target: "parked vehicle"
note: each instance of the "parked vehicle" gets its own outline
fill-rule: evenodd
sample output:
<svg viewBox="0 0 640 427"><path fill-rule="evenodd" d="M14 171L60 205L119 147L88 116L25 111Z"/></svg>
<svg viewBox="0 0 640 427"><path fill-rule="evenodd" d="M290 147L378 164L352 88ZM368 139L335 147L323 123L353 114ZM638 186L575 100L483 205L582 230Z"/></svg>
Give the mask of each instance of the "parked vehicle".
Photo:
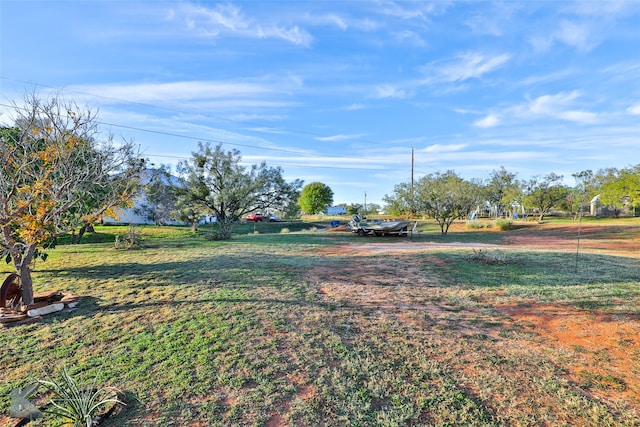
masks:
<svg viewBox="0 0 640 427"><path fill-rule="evenodd" d="M417 221L402 220L384 221L375 220L371 222L365 222L361 221L360 217L356 215L347 225L351 232L356 233L360 236L364 236L370 234L375 234L376 236L397 235L399 236L403 235L411 237L416 230L417 225ZM412 229L409 228L413 222Z"/></svg>
<svg viewBox="0 0 640 427"><path fill-rule="evenodd" d="M251 213L243 218L247 221L252 222L261 222L268 219L268 217L267 217L261 213L257 212L253 212L255 213Z"/></svg>
<svg viewBox="0 0 640 427"><path fill-rule="evenodd" d="M269 217L269 222L279 222L281 221L281 217L278 215L274 214L270 214Z"/></svg>

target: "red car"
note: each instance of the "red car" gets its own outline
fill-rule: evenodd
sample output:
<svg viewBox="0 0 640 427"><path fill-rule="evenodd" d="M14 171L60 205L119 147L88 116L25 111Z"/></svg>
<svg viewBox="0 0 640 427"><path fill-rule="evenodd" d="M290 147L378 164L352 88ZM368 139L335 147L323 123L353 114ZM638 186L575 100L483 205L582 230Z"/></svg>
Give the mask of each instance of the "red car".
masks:
<svg viewBox="0 0 640 427"><path fill-rule="evenodd" d="M248 215L245 218L246 221L256 222L260 222L268 219L269 218L261 213L252 213Z"/></svg>

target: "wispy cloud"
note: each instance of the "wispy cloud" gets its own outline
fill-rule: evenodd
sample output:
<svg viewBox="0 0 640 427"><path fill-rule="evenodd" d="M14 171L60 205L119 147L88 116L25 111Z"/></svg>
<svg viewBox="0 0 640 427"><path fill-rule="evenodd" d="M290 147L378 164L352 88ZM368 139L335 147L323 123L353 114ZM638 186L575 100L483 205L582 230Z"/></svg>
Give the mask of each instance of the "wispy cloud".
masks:
<svg viewBox="0 0 640 427"><path fill-rule="evenodd" d="M548 119L567 121L580 124L593 124L599 121L600 117L597 113L579 108L579 99L582 95L577 91L570 92L562 92L554 94L546 94L516 105L507 107L493 112L474 122L474 126L481 128L488 128L495 127L505 122L529 122L543 118Z"/></svg>
<svg viewBox="0 0 640 427"><path fill-rule="evenodd" d="M635 115L640 115L640 103L638 103L629 107L628 107L626 111L630 114Z"/></svg>
<svg viewBox="0 0 640 427"><path fill-rule="evenodd" d="M560 93L552 95L543 95L531 101L525 106L524 111L535 115L561 119L574 122L583 123L591 123L595 122L597 118L597 114L588 111L572 109L574 102L581 96L577 90L570 93Z"/></svg>
<svg viewBox="0 0 640 427"><path fill-rule="evenodd" d="M511 31L514 24L518 20L514 19L517 11L523 6L518 3L507 3L502 2L498 3L487 3L488 8L485 11L484 9L473 14L463 22L475 33L478 34L488 34L494 36L501 36Z"/></svg>
<svg viewBox="0 0 640 427"><path fill-rule="evenodd" d="M414 31L404 29L404 30L393 32L392 34L395 39L404 44L408 44L419 47L423 47L427 44L425 40L421 37L421 35Z"/></svg>
<svg viewBox="0 0 640 427"><path fill-rule="evenodd" d="M618 7L625 2L610 1L612 2L575 2L583 5L572 11L575 16L558 20L554 27L541 27L542 31L530 37L529 42L537 52L546 52L556 43L565 45L576 49L581 52L588 52L601 44L615 24L617 18L624 15L625 7Z"/></svg>
<svg viewBox="0 0 640 427"><path fill-rule="evenodd" d="M304 15L304 21L312 25L320 26L318 25L334 26L341 29L341 30L345 30L349 28L349 22L345 18L338 15L334 13L314 15L308 13Z"/></svg>
<svg viewBox="0 0 640 427"><path fill-rule="evenodd" d="M399 18L405 20L412 20L427 21L431 15L439 13L448 7L447 2L406 2L402 1L398 2L385 0L382 0L377 2L376 12L390 17Z"/></svg>
<svg viewBox="0 0 640 427"><path fill-rule="evenodd" d="M183 82L128 84L77 85L69 88L81 92L86 92L103 97L115 100L126 100L130 102L148 102L172 100L182 101L187 100L219 99L224 98L243 98L274 93L274 88L267 85L249 82L215 81L181 81Z"/></svg>
<svg viewBox="0 0 640 427"><path fill-rule="evenodd" d="M467 144L435 144L428 146L420 151L430 153L441 153L454 152L458 152L467 148Z"/></svg>
<svg viewBox="0 0 640 427"><path fill-rule="evenodd" d="M212 7L203 6L190 3L184 3L169 13L167 18L183 20L189 30L196 31L204 37L217 37L223 35L232 35L240 37L264 39L270 38L281 39L293 44L308 47L314 38L304 29L296 25L285 26L275 22L260 22L256 19L245 16L240 8L231 4L217 4Z"/></svg>
<svg viewBox="0 0 640 427"><path fill-rule="evenodd" d="M505 65L511 59L511 55L505 54L490 56L474 52L467 52L459 55L441 64L433 63L423 67L421 70L426 76L425 83L447 83L462 82L471 79L476 79Z"/></svg>
<svg viewBox="0 0 640 427"><path fill-rule="evenodd" d="M382 85L375 88L375 93L373 96L376 98L384 99L385 98L394 98L401 99L410 98L413 94L406 90L387 84L388 85Z"/></svg>
<svg viewBox="0 0 640 427"><path fill-rule="evenodd" d="M350 111L354 111L361 110L365 108L365 105L361 103L353 103L344 108L345 110Z"/></svg>
<svg viewBox="0 0 640 427"><path fill-rule="evenodd" d="M474 126L481 128L487 128L494 127L498 125L500 121L498 117L494 114L490 114L485 117L481 119L474 122Z"/></svg>
<svg viewBox="0 0 640 427"><path fill-rule="evenodd" d="M328 142L333 142L351 140L359 139L367 135L365 134L336 134L338 135L334 135L322 137L316 137L315 139L319 141Z"/></svg>

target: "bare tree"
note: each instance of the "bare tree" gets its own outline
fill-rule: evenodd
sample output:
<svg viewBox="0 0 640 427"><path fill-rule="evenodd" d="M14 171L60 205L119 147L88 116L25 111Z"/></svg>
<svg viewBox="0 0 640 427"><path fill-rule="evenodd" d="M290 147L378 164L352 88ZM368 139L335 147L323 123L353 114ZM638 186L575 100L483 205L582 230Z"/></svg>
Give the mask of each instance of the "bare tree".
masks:
<svg viewBox="0 0 640 427"><path fill-rule="evenodd" d="M94 221L108 209L128 203L135 189L135 177L140 164L130 143L114 144L111 136L103 141L98 141L96 113L55 96L43 101L35 92L25 95L23 105L13 104L13 125L0 128L0 240L2 256L12 263L21 278L23 304L33 303L33 286L30 267L34 258L47 256L43 251L49 242L83 224Z"/></svg>

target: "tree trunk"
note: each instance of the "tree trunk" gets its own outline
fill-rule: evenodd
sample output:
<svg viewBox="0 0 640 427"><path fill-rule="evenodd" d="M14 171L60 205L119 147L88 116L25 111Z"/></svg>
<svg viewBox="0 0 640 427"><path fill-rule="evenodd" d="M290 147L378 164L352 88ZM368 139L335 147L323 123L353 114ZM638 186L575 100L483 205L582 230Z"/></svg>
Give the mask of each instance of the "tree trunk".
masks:
<svg viewBox="0 0 640 427"><path fill-rule="evenodd" d="M89 229L91 226L91 224L87 223L85 223L80 229L78 233L77 244L80 244L82 237L86 231L89 231Z"/></svg>
<svg viewBox="0 0 640 427"><path fill-rule="evenodd" d="M33 286L30 268L31 261L35 252L36 245L29 245L27 250L23 257L19 254L12 254L14 261L14 265L18 274L20 275L21 281L21 292L23 304L26 305L33 304Z"/></svg>
<svg viewBox="0 0 640 427"><path fill-rule="evenodd" d="M221 221L219 227L219 240L227 240L231 239L232 231L232 223L227 221Z"/></svg>
<svg viewBox="0 0 640 427"><path fill-rule="evenodd" d="M448 230L448 225L445 230L445 224L444 222L440 222L439 224L441 229L441 233L442 235L446 235Z"/></svg>

